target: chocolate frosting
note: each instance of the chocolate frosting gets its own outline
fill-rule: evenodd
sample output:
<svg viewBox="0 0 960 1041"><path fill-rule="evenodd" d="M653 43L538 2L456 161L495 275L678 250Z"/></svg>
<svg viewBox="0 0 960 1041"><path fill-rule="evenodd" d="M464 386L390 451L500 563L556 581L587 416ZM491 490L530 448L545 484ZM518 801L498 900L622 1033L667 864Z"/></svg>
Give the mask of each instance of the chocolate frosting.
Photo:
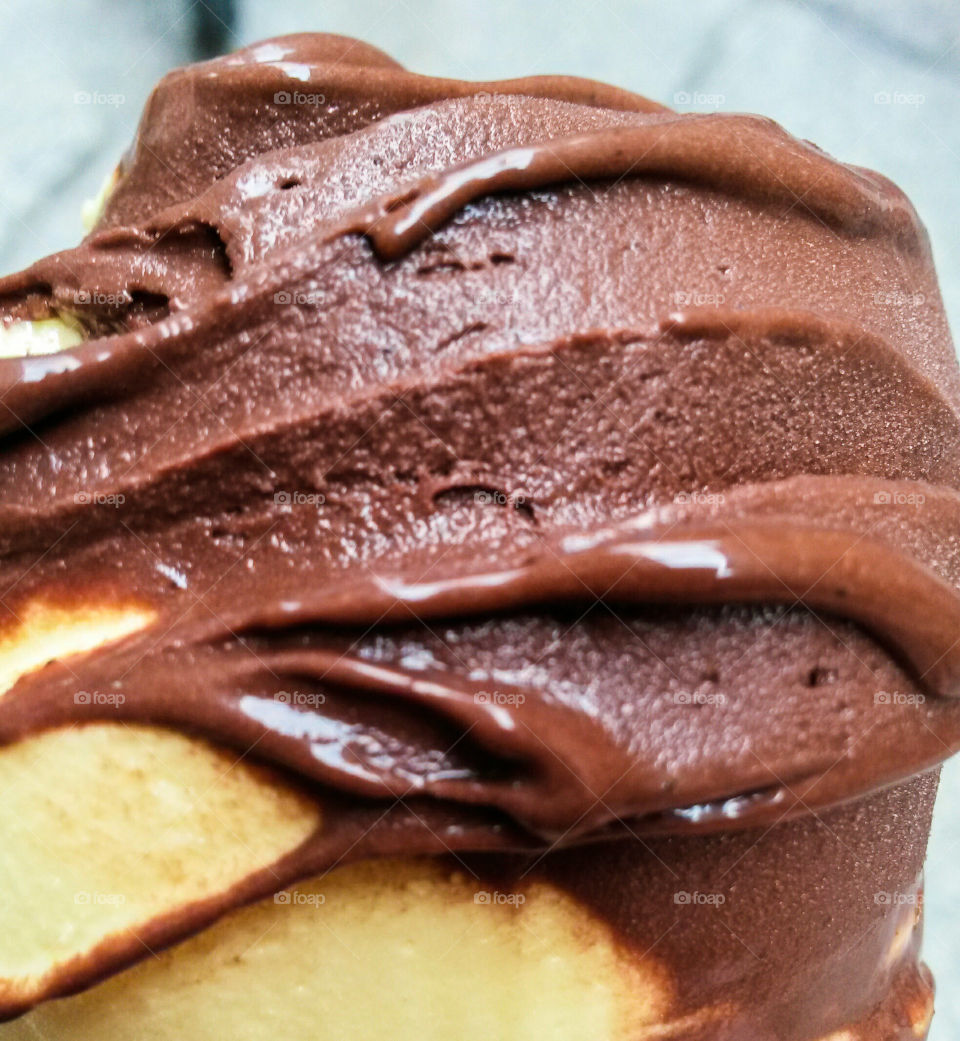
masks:
<svg viewBox="0 0 960 1041"><path fill-rule="evenodd" d="M549 847L625 833L730 830L845 801L932 768L960 745L960 381L925 235L904 194L877 174L844 165L757 116L679 116L639 97L587 81L550 77L483 85L414 76L371 47L338 38L298 35L170 74L156 89L99 224L81 245L0 281L0 312L10 320L67 314L86 328L86 343L53 356L0 360L0 575L9 625L25 601L150 603L159 614L151 628L84 658L45 666L0 696L0 741L11 742L43 728L118 716L187 730L233 746L291 775L337 811L329 827L260 884L276 886L350 855ZM76 691L121 690L125 699L78 699Z"/></svg>

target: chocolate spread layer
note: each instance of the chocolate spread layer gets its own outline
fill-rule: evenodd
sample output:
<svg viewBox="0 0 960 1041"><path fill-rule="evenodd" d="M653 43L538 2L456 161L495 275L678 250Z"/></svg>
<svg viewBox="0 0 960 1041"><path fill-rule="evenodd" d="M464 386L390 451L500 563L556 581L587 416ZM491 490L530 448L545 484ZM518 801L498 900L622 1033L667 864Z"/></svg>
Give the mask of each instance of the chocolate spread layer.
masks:
<svg viewBox="0 0 960 1041"><path fill-rule="evenodd" d="M79 660L45 666L0 696L0 740L10 742L48 727L118 716L182 729L230 745L297 777L338 821L284 863L278 885L351 855L549 848L630 833L731 830L846 801L932 768L960 745L960 380L924 232L904 194L877 174L843 165L768 121L749 116L681 116L615 88L557 77L479 85L416 76L353 40L289 36L171 74L157 87L100 223L82 244L0 281L0 312L10 320L67 314L86 329L86 342L61 354L0 361L0 579L8 625L27 601L150 603L159 613L150 629ZM75 693L123 689L124 699L76 698Z"/></svg>

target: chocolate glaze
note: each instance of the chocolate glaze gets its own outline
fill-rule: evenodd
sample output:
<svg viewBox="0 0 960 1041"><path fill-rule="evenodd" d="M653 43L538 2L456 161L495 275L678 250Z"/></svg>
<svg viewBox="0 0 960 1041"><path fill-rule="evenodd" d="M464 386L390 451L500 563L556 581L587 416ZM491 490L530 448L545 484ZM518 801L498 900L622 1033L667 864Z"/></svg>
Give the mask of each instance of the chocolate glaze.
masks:
<svg viewBox="0 0 960 1041"><path fill-rule="evenodd" d="M270 876L288 881L351 856L547 847L629 834L733 830L849 800L931 768L960 745L960 498L960 384L924 232L903 194L876 174L845 166L755 116L679 116L613 88L558 78L475 85L413 76L371 48L334 38L292 37L172 74L157 88L100 224L81 245L0 281L0 313L12 319L68 312L89 330L87 343L52 357L0 360L0 586L10 626L26 601L146 600L159 614L151 629L86 657L42 668L0 696L0 741L107 716L176 727L252 753L315 792L336 822ZM163 925L167 943L262 890L265 880ZM76 704L75 692L123 688L121 707ZM70 987L135 955L128 950L79 971ZM274 101L295 88L324 100Z"/></svg>
<svg viewBox="0 0 960 1041"><path fill-rule="evenodd" d="M486 853L464 857L468 866L503 892L543 879L560 886L610 922L634 948L653 950L675 972L678 1011L687 1013L706 1005L725 1009L719 1020L683 1038L738 1041L827 1037L842 1026L859 1025L854 1037L898 1041L916 1037L896 1006L897 990L930 990L929 974L916 966L919 930L905 942L901 960L887 957L897 927L919 915L923 863L937 777L926 775L818 818L808 815L765 832L732 832L706 837L650 837L644 842L620 842L558 850L548 857ZM720 895L722 902L677 904L676 892Z"/></svg>
<svg viewBox="0 0 960 1041"><path fill-rule="evenodd" d="M489 94L550 98L605 109L645 112L666 111L660 104L599 82L563 76L529 77L504 81L471 83L410 73L377 49L350 39L330 35L300 34L259 43L222 58L176 70L164 78L149 99L134 146L121 165L123 177L107 207L102 226L135 224L169 203L194 196L247 159L275 149L348 134L384 117L448 98ZM301 104L295 100L296 93L306 96Z"/></svg>

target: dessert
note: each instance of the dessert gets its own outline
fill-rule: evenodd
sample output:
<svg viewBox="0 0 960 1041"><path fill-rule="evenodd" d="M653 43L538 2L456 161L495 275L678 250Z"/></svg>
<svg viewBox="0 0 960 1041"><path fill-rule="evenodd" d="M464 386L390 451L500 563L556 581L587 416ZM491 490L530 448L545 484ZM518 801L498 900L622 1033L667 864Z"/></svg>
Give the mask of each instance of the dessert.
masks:
<svg viewBox="0 0 960 1041"><path fill-rule="evenodd" d="M0 775L3 779L0 1038L301 1039L595 1039L599 1041L902 1041L927 1035L933 988L919 957L922 865L940 762L960 746L959 376L925 234L904 194L877 174L844 165L758 116L678 115L613 87L556 77L478 84L418 77L363 43L297 35L172 73L158 85L91 233L80 245L0 281L0 463L4 492L0 515Z"/></svg>

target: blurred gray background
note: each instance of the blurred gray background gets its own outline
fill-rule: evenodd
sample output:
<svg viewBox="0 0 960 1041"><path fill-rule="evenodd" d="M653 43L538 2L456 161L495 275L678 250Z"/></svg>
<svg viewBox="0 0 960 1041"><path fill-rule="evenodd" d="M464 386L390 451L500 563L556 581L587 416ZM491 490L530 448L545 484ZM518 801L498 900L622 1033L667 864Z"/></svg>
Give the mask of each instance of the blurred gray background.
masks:
<svg viewBox="0 0 960 1041"><path fill-rule="evenodd" d="M330 0L323 4L301 0L70 0L0 0L0 38L4 43L0 80L0 270L15 270L41 255L72 244L81 234L80 207L96 191L133 135L140 110L152 84L172 66L269 35L302 30L322 30L363 37L419 72L479 79L558 72L600 78L649 95L682 110L760 111L844 160L878 169L898 182L913 199L930 232L953 330L960 324L960 0L587 0L571 5L554 0ZM928 869L926 956L938 979L938 1005L931 1041L957 1041L960 1029L960 759L946 768Z"/></svg>

